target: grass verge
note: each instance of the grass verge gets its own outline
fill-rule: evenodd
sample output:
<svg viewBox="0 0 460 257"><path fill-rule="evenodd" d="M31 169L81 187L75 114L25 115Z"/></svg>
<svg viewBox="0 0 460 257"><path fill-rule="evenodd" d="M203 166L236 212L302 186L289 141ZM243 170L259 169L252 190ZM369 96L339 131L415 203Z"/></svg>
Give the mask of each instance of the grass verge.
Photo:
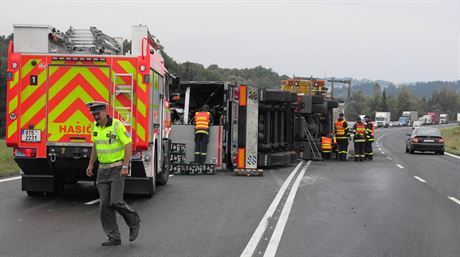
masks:
<svg viewBox="0 0 460 257"><path fill-rule="evenodd" d="M5 140L4 139L0 139L0 177L8 176L12 175L19 174L19 168L15 161L13 159L12 152L12 148L6 146Z"/></svg>
<svg viewBox="0 0 460 257"><path fill-rule="evenodd" d="M445 151L446 151L453 154L460 155L460 126L456 126L456 127L445 128L441 129L442 136L444 137L445 141Z"/></svg>

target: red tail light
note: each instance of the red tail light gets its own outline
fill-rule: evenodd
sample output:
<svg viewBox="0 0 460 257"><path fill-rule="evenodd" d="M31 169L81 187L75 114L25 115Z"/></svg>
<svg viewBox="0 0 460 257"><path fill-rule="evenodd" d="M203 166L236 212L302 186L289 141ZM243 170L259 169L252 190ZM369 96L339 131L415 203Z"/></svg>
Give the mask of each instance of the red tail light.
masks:
<svg viewBox="0 0 460 257"><path fill-rule="evenodd" d="M444 139L442 138L440 138L438 142L440 143L444 143Z"/></svg>
<svg viewBox="0 0 460 257"><path fill-rule="evenodd" d="M15 148L14 151L14 157L26 157L30 158L32 157L36 157L36 149L34 148Z"/></svg>
<svg viewBox="0 0 460 257"><path fill-rule="evenodd" d="M416 138L412 138L412 142L414 143L418 143L419 139L415 137Z"/></svg>

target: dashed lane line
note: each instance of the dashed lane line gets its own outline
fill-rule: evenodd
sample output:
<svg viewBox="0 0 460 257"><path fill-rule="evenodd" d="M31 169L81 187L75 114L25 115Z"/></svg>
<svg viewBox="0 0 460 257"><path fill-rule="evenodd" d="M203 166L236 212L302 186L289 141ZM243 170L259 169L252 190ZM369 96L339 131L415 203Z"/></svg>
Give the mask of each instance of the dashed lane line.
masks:
<svg viewBox="0 0 460 257"><path fill-rule="evenodd" d="M404 169L404 167L402 165L398 164L396 164L396 166L402 169Z"/></svg>
<svg viewBox="0 0 460 257"><path fill-rule="evenodd" d="M452 197L448 197L448 198L459 205L460 205L460 200L456 199L458 198Z"/></svg>
<svg viewBox="0 0 460 257"><path fill-rule="evenodd" d="M388 156L386 157L388 160L392 160L392 158Z"/></svg>
<svg viewBox="0 0 460 257"><path fill-rule="evenodd" d="M266 230L269 223L269 220L273 215L276 209L280 202L282 197L286 191L290 183L299 170L306 162L301 161L291 173L285 181L267 210L265 214L262 218L259 224L251 238L243 251L240 257L248 257L253 256L255 250Z"/></svg>
<svg viewBox="0 0 460 257"><path fill-rule="evenodd" d="M304 176L307 169L311 162L310 160L303 168L300 173L297 177L294 183L284 206L281 214L272 236L265 252L264 257L275 257L282 236L289 217L290 212L297 192L300 182Z"/></svg>
<svg viewBox="0 0 460 257"><path fill-rule="evenodd" d="M425 182L427 181L417 176L415 176L413 177L423 183L427 183Z"/></svg>
<svg viewBox="0 0 460 257"><path fill-rule="evenodd" d="M0 183L3 182L11 181L21 179L22 176L15 176L17 177L13 177L2 179L0 179Z"/></svg>

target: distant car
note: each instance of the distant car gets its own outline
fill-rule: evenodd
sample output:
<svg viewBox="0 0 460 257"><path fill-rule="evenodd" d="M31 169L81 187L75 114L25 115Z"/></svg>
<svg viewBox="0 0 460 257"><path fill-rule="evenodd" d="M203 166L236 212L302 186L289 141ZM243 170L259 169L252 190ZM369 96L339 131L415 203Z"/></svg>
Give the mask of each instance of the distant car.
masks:
<svg viewBox="0 0 460 257"><path fill-rule="evenodd" d="M422 128L415 128L411 134L407 134L406 147L406 153L412 154L416 151L433 151L439 154L444 155L444 139L441 134L440 130L438 128L424 127Z"/></svg>
<svg viewBox="0 0 460 257"><path fill-rule="evenodd" d="M422 123L421 121L414 121L412 125L412 129L419 128L421 127Z"/></svg>

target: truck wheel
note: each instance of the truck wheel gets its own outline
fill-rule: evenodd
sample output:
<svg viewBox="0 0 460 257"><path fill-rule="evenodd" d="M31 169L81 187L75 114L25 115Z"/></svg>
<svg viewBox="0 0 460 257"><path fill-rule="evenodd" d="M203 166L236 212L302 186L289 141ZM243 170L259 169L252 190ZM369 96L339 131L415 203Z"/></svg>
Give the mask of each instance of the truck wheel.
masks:
<svg viewBox="0 0 460 257"><path fill-rule="evenodd" d="M324 110L324 105L322 104L313 104L312 107L311 112L314 113L322 113Z"/></svg>
<svg viewBox="0 0 460 257"><path fill-rule="evenodd" d="M324 99L323 96L312 96L312 104L322 104L324 103Z"/></svg>
<svg viewBox="0 0 460 257"><path fill-rule="evenodd" d="M444 155L444 150L442 150L440 151L439 152L440 155Z"/></svg>
<svg viewBox="0 0 460 257"><path fill-rule="evenodd" d="M162 171L158 176L157 184L160 185L166 185L168 181L169 177L169 170L170 166L169 159L169 141L167 141L166 145L163 145L162 147L164 155L162 167Z"/></svg>
<svg viewBox="0 0 460 257"><path fill-rule="evenodd" d="M36 197L45 195L44 194L44 192L28 191L26 191L27 195L31 197Z"/></svg>
<svg viewBox="0 0 460 257"><path fill-rule="evenodd" d="M150 188L149 192L148 197L151 198L153 197L156 191L156 187L157 181L156 182L157 174L156 168L157 166L157 151L151 150L155 152L154 153L153 160L150 161L149 167L149 171L152 172L153 175L151 179Z"/></svg>
<svg viewBox="0 0 460 257"><path fill-rule="evenodd" d="M414 152L415 152L413 148L410 148L409 151L410 154L414 154Z"/></svg>

